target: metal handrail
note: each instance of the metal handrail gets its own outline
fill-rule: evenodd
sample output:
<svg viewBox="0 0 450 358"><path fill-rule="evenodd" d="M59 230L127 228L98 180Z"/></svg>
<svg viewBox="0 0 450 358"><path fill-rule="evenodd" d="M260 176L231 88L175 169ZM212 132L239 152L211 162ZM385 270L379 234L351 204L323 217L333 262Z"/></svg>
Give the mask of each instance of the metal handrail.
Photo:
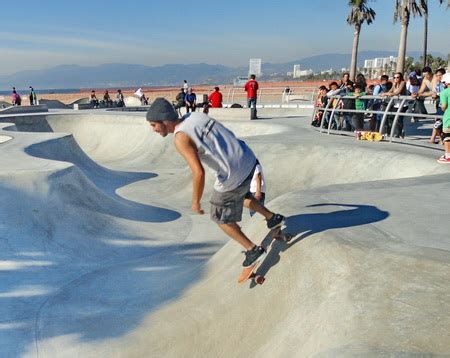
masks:
<svg viewBox="0 0 450 358"><path fill-rule="evenodd" d="M283 103L283 91L286 87L280 87L262 87L258 90L257 95L257 102L259 103L264 102L266 98L275 97L279 95L279 99L276 99L275 102ZM307 87L301 86L290 87L290 88L292 92L296 92L307 95L305 101L310 102L314 101L314 100L317 95L317 88L311 86ZM242 100L246 99L246 93L243 87L240 86L230 87L227 97L227 103L234 103L237 95L242 95Z"/></svg>
<svg viewBox="0 0 450 358"><path fill-rule="evenodd" d="M318 107L314 107L312 120L317 112L322 110L323 114L320 123L320 128L319 132L323 134L323 123L326 112L331 112L328 124L327 134L331 134L331 123L334 118L334 114L337 110L344 113L356 113L383 114L382 120L381 120L379 133L382 135L388 115L394 115L390 110L395 100L399 101L399 106L396 112L392 125L391 131L389 134L389 141L392 142L393 135L399 118L400 116L436 119L442 119L442 115L433 114L409 113L401 111L407 101L414 101L417 99L410 96L391 96L385 109L375 111L366 109L362 110L350 109L342 109L337 106L335 108L329 109L333 99L369 99L380 99L385 100L386 96L372 96L366 95L357 97L353 96L343 96L337 95L333 96L329 96L328 104L324 108Z"/></svg>

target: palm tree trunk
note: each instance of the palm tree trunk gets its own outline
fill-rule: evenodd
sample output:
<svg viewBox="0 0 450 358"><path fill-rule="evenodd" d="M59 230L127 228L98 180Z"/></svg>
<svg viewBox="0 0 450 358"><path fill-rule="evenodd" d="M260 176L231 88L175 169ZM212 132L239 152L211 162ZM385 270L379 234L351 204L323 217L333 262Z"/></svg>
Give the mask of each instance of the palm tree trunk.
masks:
<svg viewBox="0 0 450 358"><path fill-rule="evenodd" d="M403 14L403 16L401 30L400 42L399 47L397 64L396 68L396 72L399 72L403 74L404 70L405 62L406 51L407 37L409 21L409 19L407 19L407 14Z"/></svg>
<svg viewBox="0 0 450 358"><path fill-rule="evenodd" d="M424 16L424 39L423 58L423 67L427 66L427 46L428 28L428 13L425 13Z"/></svg>
<svg viewBox="0 0 450 358"><path fill-rule="evenodd" d="M357 56L358 52L359 38L361 26L359 25L355 25L354 36L353 40L352 53L351 63L350 70L350 80L355 81L356 74L357 68Z"/></svg>

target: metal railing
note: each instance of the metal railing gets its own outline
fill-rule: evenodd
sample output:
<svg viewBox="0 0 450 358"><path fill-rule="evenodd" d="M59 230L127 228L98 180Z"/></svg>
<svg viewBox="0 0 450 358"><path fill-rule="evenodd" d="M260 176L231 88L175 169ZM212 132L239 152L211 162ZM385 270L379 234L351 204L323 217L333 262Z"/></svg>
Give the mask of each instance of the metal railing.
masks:
<svg viewBox="0 0 450 358"><path fill-rule="evenodd" d="M257 97L257 103L261 105L267 104L290 103L296 101L300 101L309 103L313 102L317 96L318 87L308 87L296 86L294 87L289 87L289 92L285 91L286 87L262 87L258 90ZM243 87L229 87L227 93L225 102L229 104L237 103L246 106L247 104L247 94Z"/></svg>
<svg viewBox="0 0 450 358"><path fill-rule="evenodd" d="M337 111L339 114L344 113L356 113L382 115L379 131L380 135L385 133L386 123L388 116L394 116L389 135L389 142L392 142L398 122L400 117L420 118L437 119L442 119L443 115L433 114L424 114L411 112L407 112L405 109L409 103L418 100L410 96L393 96L389 97L381 96L372 96L366 95L358 97L352 96L341 96L337 95L328 97L328 101L326 107L319 107L315 106L312 115L313 121L318 111L323 111L319 127L322 134L324 131L323 122L327 117L328 122L327 133L328 134L332 133L332 130L333 119L337 125L338 122L334 119ZM375 110L365 109L363 110L339 108L338 102L334 107L331 108L334 98L339 101L343 99L349 99L354 100L358 99L363 100L381 100L384 104L385 109ZM326 116L326 113L330 113L329 117ZM392 111L393 107L396 111Z"/></svg>

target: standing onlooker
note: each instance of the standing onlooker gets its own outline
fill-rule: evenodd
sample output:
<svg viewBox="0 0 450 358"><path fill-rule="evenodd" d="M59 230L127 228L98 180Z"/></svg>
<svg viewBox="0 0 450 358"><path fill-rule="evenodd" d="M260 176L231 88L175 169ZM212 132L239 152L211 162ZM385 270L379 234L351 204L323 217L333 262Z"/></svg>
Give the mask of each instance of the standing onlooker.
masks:
<svg viewBox="0 0 450 358"><path fill-rule="evenodd" d="M437 160L439 163L450 164L450 103L450 73L446 73L442 78L443 83L446 88L440 93L440 103L442 111L444 112L443 119L442 137L444 142L444 148L445 152L443 156Z"/></svg>
<svg viewBox="0 0 450 358"><path fill-rule="evenodd" d="M319 93L315 103L315 107L320 108L324 108L327 106L328 100L327 94L328 90L326 86L325 88L323 85L319 87ZM324 119L324 125L328 123L327 119L328 117L328 112L326 113L325 114L323 110L316 110L315 116L311 124L312 126L319 127L321 122L322 122L322 117L325 116Z"/></svg>
<svg viewBox="0 0 450 358"><path fill-rule="evenodd" d="M257 161L250 186L250 192L253 197L262 205L264 205L265 199L266 187L263 170L261 164ZM252 216L257 212L249 208L250 217Z"/></svg>
<svg viewBox="0 0 450 358"><path fill-rule="evenodd" d="M354 85L354 92L348 95L352 95L356 97L357 97L354 102L354 109L361 111L362 112L357 113L353 113L352 120L352 122L354 130L359 131L363 131L364 129L364 119L365 101L361 99L357 98L366 94L363 90L362 92L362 86L358 83Z"/></svg>
<svg viewBox="0 0 450 358"><path fill-rule="evenodd" d="M120 88L119 90L118 88L116 98L116 103L117 107L123 107L125 106L124 97Z"/></svg>
<svg viewBox="0 0 450 358"><path fill-rule="evenodd" d="M184 93L187 94L189 86L187 80L184 80L183 89Z"/></svg>
<svg viewBox="0 0 450 358"><path fill-rule="evenodd" d="M37 101L37 97L35 92L32 86L30 86L29 89L30 89L29 98L30 106L36 105L38 104Z"/></svg>
<svg viewBox="0 0 450 358"><path fill-rule="evenodd" d="M416 99L414 110L415 113L424 114L428 114L424 102L424 97L429 97L433 95L433 73L430 67L427 66L422 69L422 81L421 85L417 94L412 94L412 97Z"/></svg>
<svg viewBox="0 0 450 358"><path fill-rule="evenodd" d="M388 75L382 75L378 84L374 88L373 92L373 96L378 96L387 91L387 87L386 85L389 79ZM373 114L369 123L370 131L380 131L380 124L383 116L380 112L379 114ZM368 107L375 111L381 111L381 100L375 99L369 103Z"/></svg>
<svg viewBox="0 0 450 358"><path fill-rule="evenodd" d="M12 98L12 105L15 106L21 106L21 97L17 92L15 88L16 87L13 87Z"/></svg>
<svg viewBox="0 0 450 358"><path fill-rule="evenodd" d="M220 91L219 87L215 87L213 92L209 95L208 99L211 107L214 108L220 108L222 107L222 103L223 97L221 92Z"/></svg>
<svg viewBox="0 0 450 358"><path fill-rule="evenodd" d="M355 84L358 84L360 87L362 92L366 92L367 83L365 78L363 74L362 73L358 73L356 77Z"/></svg>
<svg viewBox="0 0 450 358"><path fill-rule="evenodd" d="M247 93L247 102L248 108L255 108L256 110L257 96L257 92L259 88L259 85L254 74L251 74L250 77L249 81L245 84L244 89Z"/></svg>
<svg viewBox="0 0 450 358"><path fill-rule="evenodd" d="M350 80L350 74L346 72L347 73L344 73L342 78L338 87L341 88L345 89L347 86L347 84Z"/></svg>
<svg viewBox="0 0 450 358"><path fill-rule="evenodd" d="M391 89L387 92L381 94L381 96L385 96L389 97L396 96L402 96L406 95L406 83L403 78L403 74L399 72L395 72L394 77L393 76L394 82ZM401 114L398 119L396 127L394 130L394 137L399 138L400 136L404 137L404 132L403 127L404 119ZM394 119L394 115L388 115L388 121L389 131L392 127ZM390 110L393 112L397 112L402 100L396 100L396 102L394 105L394 110ZM404 105L400 110L401 113L405 113L408 109L408 105Z"/></svg>
<svg viewBox="0 0 450 358"><path fill-rule="evenodd" d="M195 112L196 106L196 95L191 87L189 87L186 94L185 99L186 113L189 113L189 111L194 112Z"/></svg>

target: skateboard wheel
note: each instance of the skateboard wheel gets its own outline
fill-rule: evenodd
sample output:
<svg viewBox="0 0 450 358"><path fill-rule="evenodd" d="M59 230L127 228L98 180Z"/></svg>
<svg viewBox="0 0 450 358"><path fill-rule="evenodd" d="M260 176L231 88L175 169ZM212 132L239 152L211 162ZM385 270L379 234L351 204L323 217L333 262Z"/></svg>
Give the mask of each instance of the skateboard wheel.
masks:
<svg viewBox="0 0 450 358"><path fill-rule="evenodd" d="M255 277L255 282L260 285L262 285L264 283L265 279L263 276L259 275L258 275L256 276Z"/></svg>
<svg viewBox="0 0 450 358"><path fill-rule="evenodd" d="M284 241L286 242L290 242L293 237L292 234L285 234Z"/></svg>

